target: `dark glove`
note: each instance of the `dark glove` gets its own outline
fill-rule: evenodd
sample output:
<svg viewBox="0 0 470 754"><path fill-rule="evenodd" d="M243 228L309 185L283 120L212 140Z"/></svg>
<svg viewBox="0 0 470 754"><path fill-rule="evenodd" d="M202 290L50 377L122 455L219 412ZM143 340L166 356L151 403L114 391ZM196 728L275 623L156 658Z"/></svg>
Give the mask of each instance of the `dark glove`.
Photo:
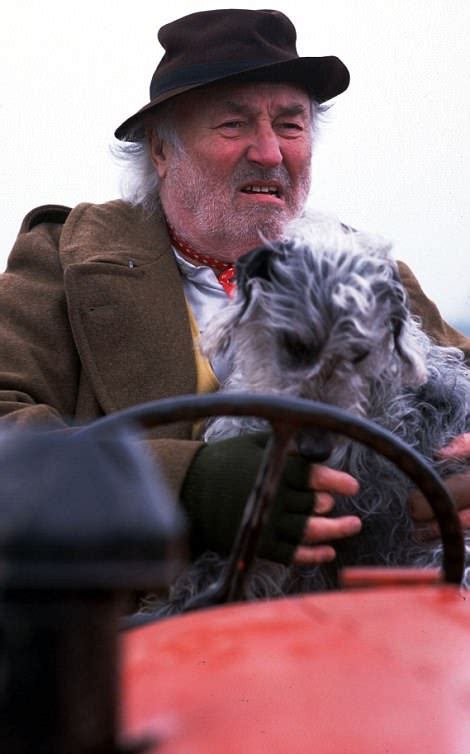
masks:
<svg viewBox="0 0 470 754"><path fill-rule="evenodd" d="M262 460L268 436L265 432L241 436L205 445L199 450L186 476L181 493L182 501L191 523L191 544L194 557L207 549L224 555L229 553L237 531L245 504ZM257 555L286 564L291 562L295 550L302 538L308 517L312 512L314 501L314 491L308 488L309 464L298 456L288 456L286 465L269 519L262 534Z"/></svg>

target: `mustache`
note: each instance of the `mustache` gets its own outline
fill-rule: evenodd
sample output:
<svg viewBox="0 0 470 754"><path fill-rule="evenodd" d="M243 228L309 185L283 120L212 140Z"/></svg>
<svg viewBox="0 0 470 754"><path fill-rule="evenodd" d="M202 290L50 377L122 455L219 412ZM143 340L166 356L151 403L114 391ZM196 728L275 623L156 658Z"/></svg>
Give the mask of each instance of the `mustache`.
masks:
<svg viewBox="0 0 470 754"><path fill-rule="evenodd" d="M291 186L291 180L288 172L285 166L281 165L271 168L264 168L251 165L244 165L242 164L237 166L232 174L231 179L232 186L236 187L242 183L254 183L258 181L279 183L283 187L287 188Z"/></svg>

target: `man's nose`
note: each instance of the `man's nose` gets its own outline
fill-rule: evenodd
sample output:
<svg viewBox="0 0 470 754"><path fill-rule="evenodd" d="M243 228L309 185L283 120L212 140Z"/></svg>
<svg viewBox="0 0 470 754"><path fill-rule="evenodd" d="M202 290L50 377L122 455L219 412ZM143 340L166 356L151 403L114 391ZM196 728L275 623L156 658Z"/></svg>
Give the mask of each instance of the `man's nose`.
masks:
<svg viewBox="0 0 470 754"><path fill-rule="evenodd" d="M262 165L264 167L275 167L282 163L283 157L279 144L279 140L277 135L271 126L264 126L259 128L253 133L250 145L247 151L247 159L252 162Z"/></svg>

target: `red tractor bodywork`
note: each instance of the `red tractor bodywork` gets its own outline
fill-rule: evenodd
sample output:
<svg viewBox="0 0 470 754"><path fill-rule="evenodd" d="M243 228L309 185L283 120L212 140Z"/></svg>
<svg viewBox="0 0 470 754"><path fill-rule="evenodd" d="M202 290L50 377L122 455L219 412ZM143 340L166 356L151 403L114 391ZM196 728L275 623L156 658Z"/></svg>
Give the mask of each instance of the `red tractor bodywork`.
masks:
<svg viewBox="0 0 470 754"><path fill-rule="evenodd" d="M134 738L149 734L159 743L148 751L169 754L393 754L467 754L470 748L470 603L456 586L440 584L381 587L214 608L164 621L126 633L124 637L124 731Z"/></svg>

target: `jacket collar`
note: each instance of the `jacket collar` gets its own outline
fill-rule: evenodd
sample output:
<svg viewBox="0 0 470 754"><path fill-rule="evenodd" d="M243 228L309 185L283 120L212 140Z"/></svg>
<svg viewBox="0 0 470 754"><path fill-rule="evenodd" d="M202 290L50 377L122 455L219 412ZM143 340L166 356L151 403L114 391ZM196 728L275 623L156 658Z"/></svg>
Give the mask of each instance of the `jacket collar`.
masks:
<svg viewBox="0 0 470 754"><path fill-rule="evenodd" d="M77 264L89 262L108 262L127 265L130 259L138 266L154 262L161 256L170 253L170 241L161 209L149 216L139 207L134 207L120 200L116 200L100 205L82 203L72 210L64 226L61 237L60 250L61 261L64 269L71 264Z"/></svg>

